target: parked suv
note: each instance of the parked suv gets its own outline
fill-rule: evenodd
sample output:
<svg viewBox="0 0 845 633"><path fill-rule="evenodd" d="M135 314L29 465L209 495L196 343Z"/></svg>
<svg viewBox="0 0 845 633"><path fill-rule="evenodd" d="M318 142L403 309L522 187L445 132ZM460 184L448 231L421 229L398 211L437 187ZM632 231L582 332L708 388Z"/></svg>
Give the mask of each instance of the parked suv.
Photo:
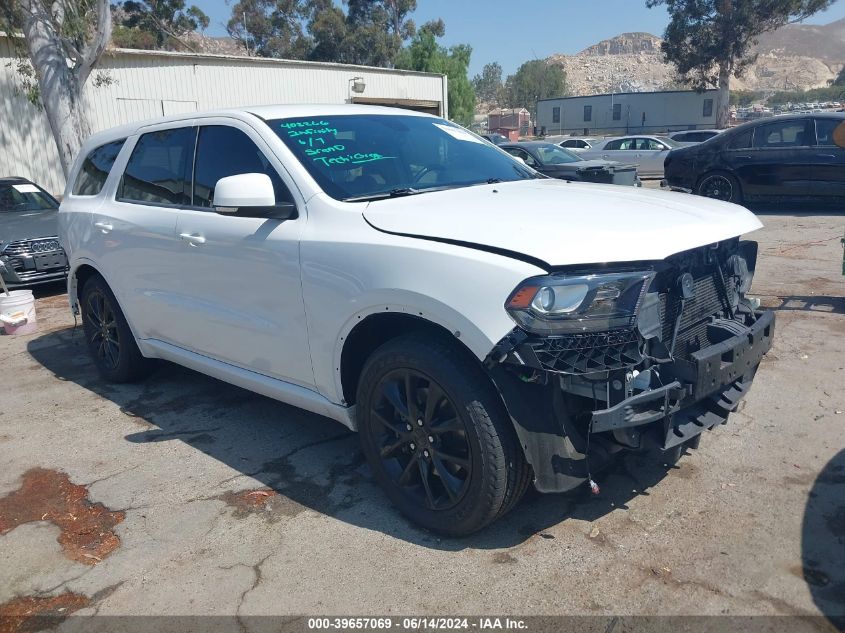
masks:
<svg viewBox="0 0 845 633"><path fill-rule="evenodd" d="M747 391L773 336L774 314L756 311L748 297L757 255L756 244L738 238L762 225L744 208L717 201L545 178L510 155L449 121L400 109L349 106L267 106L172 118L117 128L89 139L73 167L60 215L61 237L70 257L69 297L74 313L80 312L93 359L104 379L121 382L145 377L152 359L165 359L336 420L357 431L374 476L400 510L422 526L451 535L475 532L513 508L531 483L542 492L564 492L582 484L616 452L658 447L674 460L684 448L697 445L701 432L724 423Z"/></svg>

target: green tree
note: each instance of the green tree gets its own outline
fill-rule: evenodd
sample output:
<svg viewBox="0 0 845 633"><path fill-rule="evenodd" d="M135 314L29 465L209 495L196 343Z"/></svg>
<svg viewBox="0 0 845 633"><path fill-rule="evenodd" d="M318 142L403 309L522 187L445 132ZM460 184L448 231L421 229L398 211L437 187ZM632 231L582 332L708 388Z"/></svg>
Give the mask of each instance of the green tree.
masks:
<svg viewBox="0 0 845 633"><path fill-rule="evenodd" d="M504 90L506 106L512 108L526 107L532 114L532 118L536 120L537 100L566 95L566 75L562 68L548 63L542 60L532 60L521 65L515 74L508 76Z"/></svg>
<svg viewBox="0 0 845 633"><path fill-rule="evenodd" d="M649 8L665 4L671 17L665 33L662 49L667 60L675 65L688 84L698 90L718 86L717 127L724 128L729 124L729 98L731 77L740 75L746 67L756 59L751 50L760 34L775 30L789 23L801 20L829 7L835 0L645 0Z"/></svg>
<svg viewBox="0 0 845 633"><path fill-rule="evenodd" d="M347 9L346 13L329 1L326 6L312 12L309 28L315 44L309 58L320 61L329 61L385 67L393 67L404 43L415 35L416 27L410 15L416 8L416 0L346 0Z"/></svg>
<svg viewBox="0 0 845 633"><path fill-rule="evenodd" d="M127 0L122 3L118 3L115 8L122 18L119 24L115 25L113 36L114 42L119 46L150 49L173 49L186 48L193 51L194 47L184 39L185 35L207 28L209 24L209 17L195 5L187 6L185 0Z"/></svg>
<svg viewBox="0 0 845 633"><path fill-rule="evenodd" d="M1 0L0 5L0 31L22 34L22 38L12 38L18 60L17 67L29 99L43 107L55 140L63 172L67 176L76 154L91 131L87 108L82 104L82 92L110 39L111 33L111 10L108 0ZM95 83L108 81L100 77L95 77Z"/></svg>
<svg viewBox="0 0 845 633"><path fill-rule="evenodd" d="M472 80L472 85L478 98L481 102L499 105L502 96L503 84L503 73L501 65L495 61L484 65L481 73L474 76Z"/></svg>
<svg viewBox="0 0 845 633"><path fill-rule="evenodd" d="M307 23L315 8L314 3L304 0L241 0L233 6L231 16L227 24L227 30L230 36L241 44L252 55L292 59L305 59L314 45L307 31Z"/></svg>
<svg viewBox="0 0 845 633"><path fill-rule="evenodd" d="M837 78L833 83L833 85L838 86L845 86L845 68L844 66L838 75Z"/></svg>
<svg viewBox="0 0 845 633"><path fill-rule="evenodd" d="M445 74L448 78L448 99L449 115L451 119L468 127L472 122L475 106L475 93L468 77L468 70L472 50L469 45L462 44L447 48L439 44L436 38L445 34L445 28L441 19L424 25L406 48L401 51L397 59L396 67L412 70Z"/></svg>

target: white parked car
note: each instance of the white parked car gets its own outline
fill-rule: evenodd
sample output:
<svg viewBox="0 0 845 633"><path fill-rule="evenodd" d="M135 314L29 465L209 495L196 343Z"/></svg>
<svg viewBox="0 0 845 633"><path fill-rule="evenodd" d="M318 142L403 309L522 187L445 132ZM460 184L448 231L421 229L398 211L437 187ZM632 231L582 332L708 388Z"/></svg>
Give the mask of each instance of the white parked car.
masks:
<svg viewBox="0 0 845 633"><path fill-rule="evenodd" d="M557 143L559 146L573 151L580 152L592 149L595 144L601 142L601 139L592 137L575 137L571 138L567 138Z"/></svg>
<svg viewBox="0 0 845 633"><path fill-rule="evenodd" d="M593 144L592 149L580 151L580 155L587 160L597 159L610 160L637 165L640 176L644 178L659 178L663 176L665 157L670 150L682 146L668 137L650 136L627 136L608 139Z"/></svg>
<svg viewBox="0 0 845 633"><path fill-rule="evenodd" d="M259 107L174 117L116 128L89 139L72 168L60 211L61 238L70 262L69 295L73 312L80 313L93 361L104 379L120 382L143 379L155 358L167 360L339 421L357 432L374 476L402 512L424 527L452 535L475 532L513 508L530 484L545 492L567 491L585 483L615 452L659 447L675 460L684 448L697 446L702 431L723 424L745 394L773 337L773 313L756 311L747 296L755 269L756 245L738 237L761 226L755 216L738 206L702 198L545 178L508 154L448 121L422 114L387 108L301 105Z"/></svg>

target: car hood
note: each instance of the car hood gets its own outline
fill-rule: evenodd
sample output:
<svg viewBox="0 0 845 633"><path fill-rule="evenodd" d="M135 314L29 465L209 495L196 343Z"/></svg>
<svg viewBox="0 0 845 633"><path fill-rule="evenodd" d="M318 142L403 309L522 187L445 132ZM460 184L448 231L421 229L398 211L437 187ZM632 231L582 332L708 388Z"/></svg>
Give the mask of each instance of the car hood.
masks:
<svg viewBox="0 0 845 633"><path fill-rule="evenodd" d="M551 179L539 179L468 187L372 202L365 208L364 217L371 226L385 232L460 244L509 254L553 266L580 264L660 260L679 252L739 236L763 227L754 215L740 206L680 193L653 191L608 185L573 183Z"/></svg>
<svg viewBox="0 0 845 633"><path fill-rule="evenodd" d="M0 245L5 245L13 241L44 237L54 237L58 235L57 209L46 209L48 210L28 211L0 212Z"/></svg>

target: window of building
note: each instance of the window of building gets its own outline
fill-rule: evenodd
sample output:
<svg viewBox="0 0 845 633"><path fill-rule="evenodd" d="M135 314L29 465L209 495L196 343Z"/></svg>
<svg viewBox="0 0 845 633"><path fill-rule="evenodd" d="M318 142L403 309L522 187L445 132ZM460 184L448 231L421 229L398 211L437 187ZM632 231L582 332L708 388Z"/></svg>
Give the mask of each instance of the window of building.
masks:
<svg viewBox="0 0 845 633"><path fill-rule="evenodd" d="M91 196L99 194L105 184L111 169L125 142L125 138L98 147L90 152L83 163L72 190L72 195Z"/></svg>
<svg viewBox="0 0 845 633"><path fill-rule="evenodd" d="M553 107L552 110L552 122L555 123L560 123L560 107Z"/></svg>
<svg viewBox="0 0 845 633"><path fill-rule="evenodd" d="M190 167L193 154L196 130L192 127L186 127L147 133L141 136L136 145L122 178L118 193L118 198L126 201L165 205L185 205L190 203Z"/></svg>
<svg viewBox="0 0 845 633"><path fill-rule="evenodd" d="M705 99L703 103L703 117L707 118L713 116L713 111L714 99Z"/></svg>
<svg viewBox="0 0 845 633"><path fill-rule="evenodd" d="M587 105L585 106L584 107L584 121L591 121L592 119L592 107L591 105Z"/></svg>
<svg viewBox="0 0 845 633"><path fill-rule="evenodd" d="M195 161L193 195L192 206L210 208L213 204L214 190L217 183L221 178L248 173L262 173L270 177L274 188L277 204L293 201L278 173L255 143L242 131L230 126L203 126L200 130Z"/></svg>
<svg viewBox="0 0 845 633"><path fill-rule="evenodd" d="M620 121L622 112L622 104L617 103L613 105L612 117L614 121Z"/></svg>

